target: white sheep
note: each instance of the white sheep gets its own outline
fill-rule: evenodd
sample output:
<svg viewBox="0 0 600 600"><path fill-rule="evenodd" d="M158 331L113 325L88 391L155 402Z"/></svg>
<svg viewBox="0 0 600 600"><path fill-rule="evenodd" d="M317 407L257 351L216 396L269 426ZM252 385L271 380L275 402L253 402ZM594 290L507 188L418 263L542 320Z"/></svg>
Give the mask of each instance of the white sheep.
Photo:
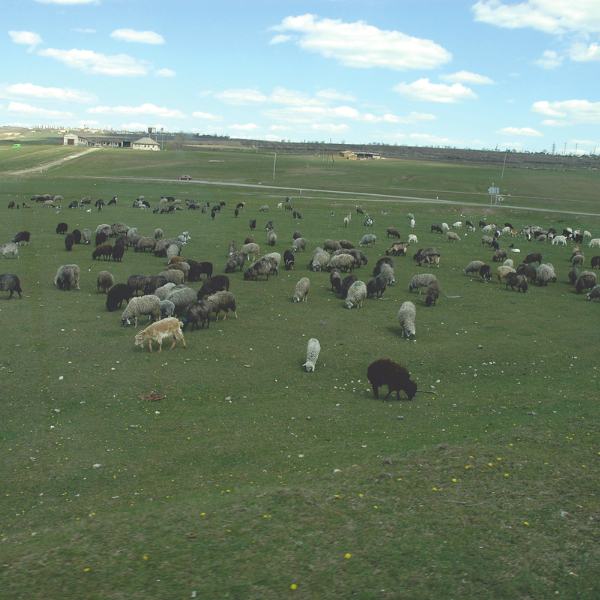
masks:
<svg viewBox="0 0 600 600"><path fill-rule="evenodd" d="M0 244L0 252L4 259L8 255L16 256L19 260L18 243L8 242L10 243Z"/></svg>
<svg viewBox="0 0 600 600"><path fill-rule="evenodd" d="M409 234L408 239L408 243L418 243L418 238L417 236L413 234Z"/></svg>
<svg viewBox="0 0 600 600"><path fill-rule="evenodd" d="M307 300L308 294L310 290L310 281L307 277L303 278L297 283L293 297L293 302L295 303L303 301L306 302Z"/></svg>
<svg viewBox="0 0 600 600"><path fill-rule="evenodd" d="M410 227L413 228L415 227L416 223L414 218L410 220Z"/></svg>
<svg viewBox="0 0 600 600"><path fill-rule="evenodd" d="M583 235L584 238L587 237L591 238L592 237L591 233L587 230L584 230Z"/></svg>
<svg viewBox="0 0 600 600"><path fill-rule="evenodd" d="M427 273L425 274L419 274L414 276L411 280L408 287L408 291L411 292L416 289L418 289L421 295L421 288L426 287L433 281L437 279L435 275Z"/></svg>
<svg viewBox="0 0 600 600"><path fill-rule="evenodd" d="M283 203L281 202L280 201L277 205L277 209L282 209L283 207Z"/></svg>
<svg viewBox="0 0 600 600"><path fill-rule="evenodd" d="M383 263L380 268L380 274L384 275L387 281L387 285L395 285L396 282L393 268L387 263Z"/></svg>
<svg viewBox="0 0 600 600"><path fill-rule="evenodd" d="M306 245L306 239L301 237L293 240L292 247L292 252L305 251Z"/></svg>
<svg viewBox="0 0 600 600"><path fill-rule="evenodd" d="M550 263L542 263L538 268L537 280L540 286L548 284L548 281L556 282L557 278L553 265Z"/></svg>
<svg viewBox="0 0 600 600"><path fill-rule="evenodd" d="M460 236L456 233L452 231L448 231L446 234L446 240L449 241L456 241L461 242L461 240Z"/></svg>
<svg viewBox="0 0 600 600"><path fill-rule="evenodd" d="M416 307L412 302L406 301L401 306L398 313L398 318L399 324L402 330L401 337L405 337L410 340L416 333L415 321L416 315Z"/></svg>
<svg viewBox="0 0 600 600"><path fill-rule="evenodd" d="M305 366L307 372L315 371L316 363L318 359L321 347L319 342L316 338L312 338L308 341L307 348L307 355L306 362L301 366Z"/></svg>
<svg viewBox="0 0 600 600"><path fill-rule="evenodd" d="M355 281L350 287L346 299L346 305L348 309L352 309L354 305L358 308L362 307L363 303L367 296L367 287L365 283L361 281Z"/></svg>
<svg viewBox="0 0 600 600"><path fill-rule="evenodd" d="M452 228L455 229L461 229L463 224L462 225L462 221L458 221L454 223L453 222Z"/></svg>
<svg viewBox="0 0 600 600"><path fill-rule="evenodd" d="M123 327L128 327L131 323L131 319L134 319L136 329L138 326L140 315L147 315L155 321L160 321L160 299L154 295L144 295L146 296L132 297L123 313L121 318Z"/></svg>
<svg viewBox="0 0 600 600"><path fill-rule="evenodd" d="M596 247L600 248L600 238L594 238L593 240L592 238L588 244L588 247Z"/></svg>
<svg viewBox="0 0 600 600"><path fill-rule="evenodd" d="M246 254L248 260L250 260L250 255L252 255L256 258L258 257L260 250L259 244L254 243L249 243L241 246L240 252Z"/></svg>
<svg viewBox="0 0 600 600"><path fill-rule="evenodd" d="M464 270L463 272L467 275L471 273L476 273L478 274L482 266L484 266L485 262L478 260L474 261L471 261Z"/></svg>
<svg viewBox="0 0 600 600"><path fill-rule="evenodd" d="M313 271L321 271L325 269L330 261L330 257L329 253L325 251L321 248L317 247L313 253L311 263Z"/></svg>
<svg viewBox="0 0 600 600"><path fill-rule="evenodd" d="M510 273L516 273L515 269L509 266L505 266L503 265L498 267L496 272L497 274L497 280L499 285L502 281L502 279L505 279L509 272Z"/></svg>
<svg viewBox="0 0 600 600"><path fill-rule="evenodd" d="M444 222L443 222L441 226L444 231L448 231L450 228L448 224Z"/></svg>
<svg viewBox="0 0 600 600"><path fill-rule="evenodd" d="M559 243L563 245L564 246L566 246L567 242L567 240L566 236L562 235L556 235L552 240L552 245L558 245Z"/></svg>
<svg viewBox="0 0 600 600"><path fill-rule="evenodd" d="M169 294L175 286L175 283L170 282L158 288L154 291L154 295L156 295L161 301L166 300Z"/></svg>
<svg viewBox="0 0 600 600"><path fill-rule="evenodd" d="M600 285L595 285L592 289L590 293L587 294L587 300L590 301L600 298Z"/></svg>
<svg viewBox="0 0 600 600"><path fill-rule="evenodd" d="M348 216L344 218L344 226L347 227L350 221L349 217Z"/></svg>
<svg viewBox="0 0 600 600"><path fill-rule="evenodd" d="M174 283L176 285L180 285L184 283L185 276L183 272L178 270L172 269L168 269L161 272L158 276L164 276L168 282Z"/></svg>
<svg viewBox="0 0 600 600"><path fill-rule="evenodd" d="M54 284L63 290L70 290L71 285L75 284L75 289L80 290L79 280L80 270L79 266L75 264L70 264L68 265L63 265L59 268L55 277Z"/></svg>
<svg viewBox="0 0 600 600"><path fill-rule="evenodd" d="M344 253L340 253L340 254L332 256L328 266L339 269L344 272L351 272L354 267L356 263L354 256Z"/></svg>
<svg viewBox="0 0 600 600"><path fill-rule="evenodd" d="M175 313L184 314L189 306L197 301L197 292L189 287L182 287L174 289L168 294L166 299L172 302L175 306Z"/></svg>
<svg viewBox="0 0 600 600"><path fill-rule="evenodd" d="M514 268L514 263L513 259L507 259L503 262L503 266L507 266L513 268Z"/></svg>

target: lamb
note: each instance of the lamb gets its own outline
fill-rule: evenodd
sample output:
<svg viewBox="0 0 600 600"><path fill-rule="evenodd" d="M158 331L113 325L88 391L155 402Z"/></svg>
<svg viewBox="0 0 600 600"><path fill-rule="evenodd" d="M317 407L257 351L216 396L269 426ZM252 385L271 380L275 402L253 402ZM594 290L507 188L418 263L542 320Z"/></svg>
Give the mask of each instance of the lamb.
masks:
<svg viewBox="0 0 600 600"><path fill-rule="evenodd" d="M220 311L224 311L225 313L223 320L226 320L230 309L232 310L236 319L238 318L237 313L236 301L234 294L228 291L220 291L208 297L206 302L211 306L212 312L214 312L216 316L216 320L218 323L218 316Z"/></svg>
<svg viewBox="0 0 600 600"><path fill-rule="evenodd" d="M134 319L136 329L138 326L140 315L147 315L155 321L160 320L160 299L154 295L146 295L148 296L135 297L131 299L122 314L121 320L123 328L131 325L131 319Z"/></svg>
<svg viewBox="0 0 600 600"><path fill-rule="evenodd" d="M593 288L596 284L596 273L592 271L586 271L588 270L582 272L577 280L576 285L576 290L578 294L582 293L584 289L589 289Z"/></svg>
<svg viewBox="0 0 600 600"><path fill-rule="evenodd" d="M16 256L19 260L18 244L11 242L3 244L0 245L0 252L5 259L7 255L15 257Z"/></svg>
<svg viewBox="0 0 600 600"><path fill-rule="evenodd" d="M9 298L12 298L14 292L16 291L22 300L22 290L20 286L20 281L18 276L13 274L2 274L0 277L0 291L10 291Z"/></svg>
<svg viewBox="0 0 600 600"><path fill-rule="evenodd" d="M517 292L521 291L526 292L528 288L527 281L526 277L523 275L519 275L515 272L509 272L506 277L506 291L509 285L514 292L515 285L517 289Z"/></svg>
<svg viewBox="0 0 600 600"><path fill-rule="evenodd" d="M302 238L297 238L293 240L292 247L292 252L305 251L306 245L306 239L301 237Z"/></svg>
<svg viewBox="0 0 600 600"><path fill-rule="evenodd" d="M67 265L62 265L58 270L54 282L62 291L69 291L73 283L75 285L75 289L80 290L79 280L80 268L75 264L71 264Z"/></svg>
<svg viewBox="0 0 600 600"><path fill-rule="evenodd" d="M498 284L501 284L503 278L504 280L509 273L516 273L516 270L514 268L506 266L499 266L496 271Z"/></svg>
<svg viewBox="0 0 600 600"><path fill-rule="evenodd" d="M293 303L302 302L300 301L306 302L310 288L310 281L307 277L303 278L297 283L293 297Z"/></svg>
<svg viewBox="0 0 600 600"><path fill-rule="evenodd" d="M175 288L168 294L166 299L171 301L175 306L175 314L184 314L190 305L197 302L197 291L185 286L180 288Z"/></svg>
<svg viewBox="0 0 600 600"><path fill-rule="evenodd" d="M428 287L429 284L436 279L435 275L427 273L428 274L419 274L414 276L411 280L408 287L408 291L411 292L416 289L418 289L421 295L421 287Z"/></svg>
<svg viewBox="0 0 600 600"><path fill-rule="evenodd" d="M387 233L387 237L390 237L390 235L399 239L401 238L401 235L395 227L388 227L386 233Z"/></svg>
<svg viewBox="0 0 600 600"><path fill-rule="evenodd" d="M268 212L269 210L269 206L267 205L262 205L259 210L259 212Z"/></svg>
<svg viewBox="0 0 600 600"><path fill-rule="evenodd" d="M297 230L293 233L292 240L295 240L303 237L302 233Z"/></svg>
<svg viewBox="0 0 600 600"><path fill-rule="evenodd" d="M338 255L332 256L329 262L329 266L334 269L338 269L344 273L351 272L354 267L356 263L355 259L352 255L348 254L340 254Z"/></svg>
<svg viewBox="0 0 600 600"><path fill-rule="evenodd" d="M461 238L460 237L457 233L450 231L449 230L446 234L446 241L456 241L461 242Z"/></svg>
<svg viewBox="0 0 600 600"><path fill-rule="evenodd" d="M285 250L283 258L286 271L287 270L293 270L295 261L294 254L289 250Z"/></svg>
<svg viewBox="0 0 600 600"><path fill-rule="evenodd" d="M174 289L176 287L174 283L169 282L159 287L154 291L149 293L158 296L161 301L166 300L168 296Z"/></svg>
<svg viewBox="0 0 600 600"><path fill-rule="evenodd" d="M417 236L413 234L409 234L408 241L409 245L411 243L418 243L418 238Z"/></svg>
<svg viewBox="0 0 600 600"><path fill-rule="evenodd" d="M377 239L376 235L372 234L368 234L364 235L359 243L360 247L368 245L371 245L373 248L375 244Z"/></svg>
<svg viewBox="0 0 600 600"><path fill-rule="evenodd" d="M102 289L102 293L108 293L109 289L114 285L114 277L110 272L106 271L100 271L97 276L97 290L99 294Z"/></svg>
<svg viewBox="0 0 600 600"><path fill-rule="evenodd" d="M355 305L358 309L362 307L364 299L366 299L367 295L367 287L365 283L359 280L354 282L350 287L347 293L346 300L346 307L351 310Z"/></svg>
<svg viewBox="0 0 600 600"><path fill-rule="evenodd" d="M484 282L488 282L492 280L492 275L491 268L487 265L485 264L480 268L479 273L480 276Z"/></svg>
<svg viewBox="0 0 600 600"><path fill-rule="evenodd" d="M407 249L409 244L405 242L396 242L386 250L386 255L399 255L406 256Z"/></svg>
<svg viewBox="0 0 600 600"><path fill-rule="evenodd" d="M553 265L549 263L542 263L538 268L538 275L537 279L540 286L547 285L549 281L556 282L557 278L554 269Z"/></svg>
<svg viewBox="0 0 600 600"><path fill-rule="evenodd" d="M184 283L185 276L183 272L176 270L168 269L162 272L158 275L165 277L167 281L175 284L176 285L180 285Z"/></svg>
<svg viewBox="0 0 600 600"><path fill-rule="evenodd" d="M148 276L140 274L135 274L128 277L127 284L132 291L132 295L139 291L143 294L146 286L148 284L149 278Z"/></svg>
<svg viewBox="0 0 600 600"><path fill-rule="evenodd" d="M294 219L302 219L302 215L300 211L298 211L294 210L292 214Z"/></svg>
<svg viewBox="0 0 600 600"><path fill-rule="evenodd" d="M333 269L330 273L330 282L332 291L340 292L341 282L341 271L338 269Z"/></svg>
<svg viewBox="0 0 600 600"><path fill-rule="evenodd" d="M235 252L228 257L225 269L225 273L233 273L238 266L241 272L247 258L246 254L240 251Z"/></svg>
<svg viewBox="0 0 600 600"><path fill-rule="evenodd" d="M253 243L249 243L243 245L239 252L245 253L249 261L250 255L252 255L256 258L258 257L260 250L259 244Z"/></svg>
<svg viewBox="0 0 600 600"><path fill-rule="evenodd" d="M444 231L448 231L450 228L448 224L444 222L443 222L441 226Z"/></svg>
<svg viewBox="0 0 600 600"><path fill-rule="evenodd" d="M458 222L453 223L452 228L455 229L461 229L462 227L462 222L460 221L456 221Z"/></svg>
<svg viewBox="0 0 600 600"><path fill-rule="evenodd" d="M16 243L18 245L22 245L20 244L27 245L30 241L31 237L31 233L27 231L21 231L17 233L16 233L12 240L12 243Z"/></svg>
<svg viewBox="0 0 600 600"><path fill-rule="evenodd" d="M484 266L485 262L478 260L474 261L471 261L464 270L463 272L467 275L471 273L479 273L480 269Z"/></svg>
<svg viewBox="0 0 600 600"><path fill-rule="evenodd" d="M82 231L82 237L85 244L90 244L91 242L91 230L86 228L85 227Z"/></svg>
<svg viewBox="0 0 600 600"><path fill-rule="evenodd" d="M306 362L302 366L306 367L306 372L314 372L317 361L320 353L321 347L319 342L316 338L312 338L308 341L307 348L307 355Z"/></svg>
<svg viewBox="0 0 600 600"><path fill-rule="evenodd" d="M410 227L413 228L415 227L416 223L416 222L414 218L410 219Z"/></svg>
<svg viewBox="0 0 600 600"><path fill-rule="evenodd" d="M427 308L433 304L435 306L437 300L441 294L441 285L437 279L429 283L427 290L426 303Z"/></svg>
<svg viewBox="0 0 600 600"><path fill-rule="evenodd" d="M317 247L313 253L309 266L312 270L317 272L320 271L325 270L330 261L330 257L329 253L319 247ZM354 260L352 257L352 267L354 264Z"/></svg>
<svg viewBox="0 0 600 600"><path fill-rule="evenodd" d="M567 242L567 240L566 236L562 235L556 235L552 240L552 245L558 245L559 243L563 245L564 246L566 246Z"/></svg>
<svg viewBox="0 0 600 600"><path fill-rule="evenodd" d="M392 392L396 391L398 400L400 400L399 394L400 390L405 392L409 400L413 399L417 391L417 384L410 379L410 374L406 368L399 364L389 359L379 359L368 366L367 377L372 386L375 399L379 399L378 388L384 385L388 385L388 393L383 400L386 401Z"/></svg>
<svg viewBox="0 0 600 600"><path fill-rule="evenodd" d="M596 247L600 248L600 238L592 238L588 244L588 247L593 248L591 247Z"/></svg>
<svg viewBox="0 0 600 600"><path fill-rule="evenodd" d="M161 300L160 307L160 316L161 320L164 319L173 317L175 313L175 307L174 303L168 300Z"/></svg>
<svg viewBox="0 0 600 600"><path fill-rule="evenodd" d="M151 324L145 329L138 333L135 337L135 346L143 346L146 340L148 340L149 351L152 352L152 340L156 341L159 346L159 353L162 352L162 342L166 337L173 336L173 343L170 349L174 349L178 338L182 341L183 347L187 348L181 328L181 323L175 318L168 318Z"/></svg>
<svg viewBox="0 0 600 600"><path fill-rule="evenodd" d="M434 232L442 234L443 233L443 229L440 225L434 224L435 225L431 225L430 231L433 233Z"/></svg>
<svg viewBox="0 0 600 600"><path fill-rule="evenodd" d="M149 249L149 250L154 251L156 247L157 242L156 238L152 237L140 237L136 243L134 249L135 252L144 252Z"/></svg>
<svg viewBox="0 0 600 600"><path fill-rule="evenodd" d="M208 329L210 325L210 318L212 310L211 304L207 301L198 301L198 302L189 306L183 320L183 331L185 331L190 324L193 331L194 327L199 328L200 324L203 328L206 323Z"/></svg>
<svg viewBox="0 0 600 600"><path fill-rule="evenodd" d="M132 290L127 284L120 283L113 286L108 292L106 307L109 312L112 312L121 307L124 299L127 304L132 296Z"/></svg>
<svg viewBox="0 0 600 600"><path fill-rule="evenodd" d="M591 301L595 299L600 298L600 285L595 285L592 289L590 293L587 294L587 298L585 298L589 301Z"/></svg>
<svg viewBox="0 0 600 600"><path fill-rule="evenodd" d="M95 248L92 254L92 259L95 260L96 258L103 257L105 261L110 259L113 251L113 246L109 244L101 244Z"/></svg>
<svg viewBox="0 0 600 600"><path fill-rule="evenodd" d="M387 288L388 282L387 277L381 273L374 278L370 279L367 283L367 298L371 298L375 295L377 297L382 297Z"/></svg>
<svg viewBox="0 0 600 600"><path fill-rule="evenodd" d="M229 255L233 254L236 250L237 248L237 244L235 240L232 240L229 244L228 253Z"/></svg>
<svg viewBox="0 0 600 600"><path fill-rule="evenodd" d="M416 308L412 302L406 301L401 306L398 313L398 318L399 324L402 330L401 337L406 337L408 340L414 337L416 330L415 326Z"/></svg>

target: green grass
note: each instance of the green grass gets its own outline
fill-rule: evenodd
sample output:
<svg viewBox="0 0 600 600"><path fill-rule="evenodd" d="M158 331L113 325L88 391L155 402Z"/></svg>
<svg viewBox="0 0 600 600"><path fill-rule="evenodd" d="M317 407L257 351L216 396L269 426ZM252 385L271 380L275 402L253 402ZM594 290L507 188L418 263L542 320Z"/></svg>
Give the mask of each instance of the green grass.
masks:
<svg viewBox="0 0 600 600"><path fill-rule="evenodd" d="M59 193L69 199L119 196L119 205L101 213L35 208L4 211L0 229L2 243L23 228L32 232L32 245L21 248L21 260L2 260L2 271L20 275L24 300L0 298L3 339L0 366L3 472L0 511L0 582L5 598L185 598L196 590L198 598L461 598L595 598L599 580L596 535L599 442L597 422L597 303L589 303L566 282L571 249L543 245L544 261L554 263L559 282L522 294L470 279L461 272L471 259L491 260L492 252L481 248L479 231L454 245L429 232L429 224L485 217L520 227L525 224L582 226L598 237L600 218L499 209L461 205L372 201L368 203L378 241L358 275L366 281L386 247L385 228L393 224L408 238L407 211L415 214L420 247L436 245L443 258L436 273L445 295L429 310L422 296L407 291L408 280L420 270L409 257L396 259L396 283L383 297L351 311L330 291L328 274L307 271L311 250L328 238L358 240L367 231L353 209L367 193L387 193L394 170L406 169L424 190L437 188L464 191L491 184L487 170L415 164L334 163L345 175L332 174L332 165L311 163L301 185L324 193L292 193L293 206L303 211L301 222L274 208L286 191L149 181L188 172L198 179L268 184L268 156L237 154L220 164L222 153L121 154L101 151L39 176L3 181L3 201L23 200L35 193ZM296 256L296 269L259 282L244 282L241 272L230 276L240 316L185 335L188 346L153 354L133 345L134 329L120 327L120 312L108 313L95 285L96 273L106 267L120 283L133 273L156 274L166 261L129 250L120 264L91 261L91 247L77 246L68 254L54 228L63 219L73 229L123 221L148 236L159 226L170 236L191 231L184 256L214 262L217 274L223 271L230 239L242 244L251 217L259 219L255 239L267 251L264 223L272 218L279 240L274 250L283 253L297 228L308 238L308 252ZM366 380L366 366L384 356L405 364L422 389L437 392L406 401L375 402ZM594 191L591 173L558 173L549 199L524 176L539 173L510 171L505 177L522 176L531 203L564 209L563 190L582 189L577 198L591 202ZM189 210L162 216L129 208L140 193L154 204L162 194L228 204L216 219ZM410 298L417 306L417 341L400 339L396 316L400 303ZM81 291L61 292L52 284L57 267L72 261L81 266ZM299 184L303 158L281 160L281 186ZM307 339L315 336L323 348L314 374L303 370ZM305 275L312 280L308 303L291 303L295 283ZM149 404L137 397L155 391L167 394L163 401ZM330 190L350 190L361 185L355 196L337 197ZM248 205L237 220L232 210L239 200ZM347 211L354 212L349 228L341 224ZM194 160L208 172L210 176L192 170ZM128 171L140 181L117 180ZM113 179L86 179L104 171ZM265 202L272 207L268 215L257 211ZM515 240L524 253L534 248Z"/></svg>

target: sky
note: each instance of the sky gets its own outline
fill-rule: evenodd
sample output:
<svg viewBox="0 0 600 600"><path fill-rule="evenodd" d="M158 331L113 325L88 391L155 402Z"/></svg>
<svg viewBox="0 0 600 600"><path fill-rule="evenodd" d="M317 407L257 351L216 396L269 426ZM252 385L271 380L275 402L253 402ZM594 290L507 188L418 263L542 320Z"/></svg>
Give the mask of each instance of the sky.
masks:
<svg viewBox="0 0 600 600"><path fill-rule="evenodd" d="M387 144L581 154L599 153L600 147L600 0L587 0L93 0L0 0L0 13L4 31L0 33L0 124L33 127L43 125L144 131L150 128L265 140L318 141L353 144Z"/></svg>

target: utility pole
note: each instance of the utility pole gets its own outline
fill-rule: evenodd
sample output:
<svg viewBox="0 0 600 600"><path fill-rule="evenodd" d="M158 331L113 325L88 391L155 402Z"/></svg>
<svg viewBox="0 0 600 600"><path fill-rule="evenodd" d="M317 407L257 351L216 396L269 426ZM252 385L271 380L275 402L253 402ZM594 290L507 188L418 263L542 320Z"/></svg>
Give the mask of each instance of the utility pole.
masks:
<svg viewBox="0 0 600 600"><path fill-rule="evenodd" d="M273 174L273 180L275 180L276 168L276 160L277 154L275 150L274 157Z"/></svg>

